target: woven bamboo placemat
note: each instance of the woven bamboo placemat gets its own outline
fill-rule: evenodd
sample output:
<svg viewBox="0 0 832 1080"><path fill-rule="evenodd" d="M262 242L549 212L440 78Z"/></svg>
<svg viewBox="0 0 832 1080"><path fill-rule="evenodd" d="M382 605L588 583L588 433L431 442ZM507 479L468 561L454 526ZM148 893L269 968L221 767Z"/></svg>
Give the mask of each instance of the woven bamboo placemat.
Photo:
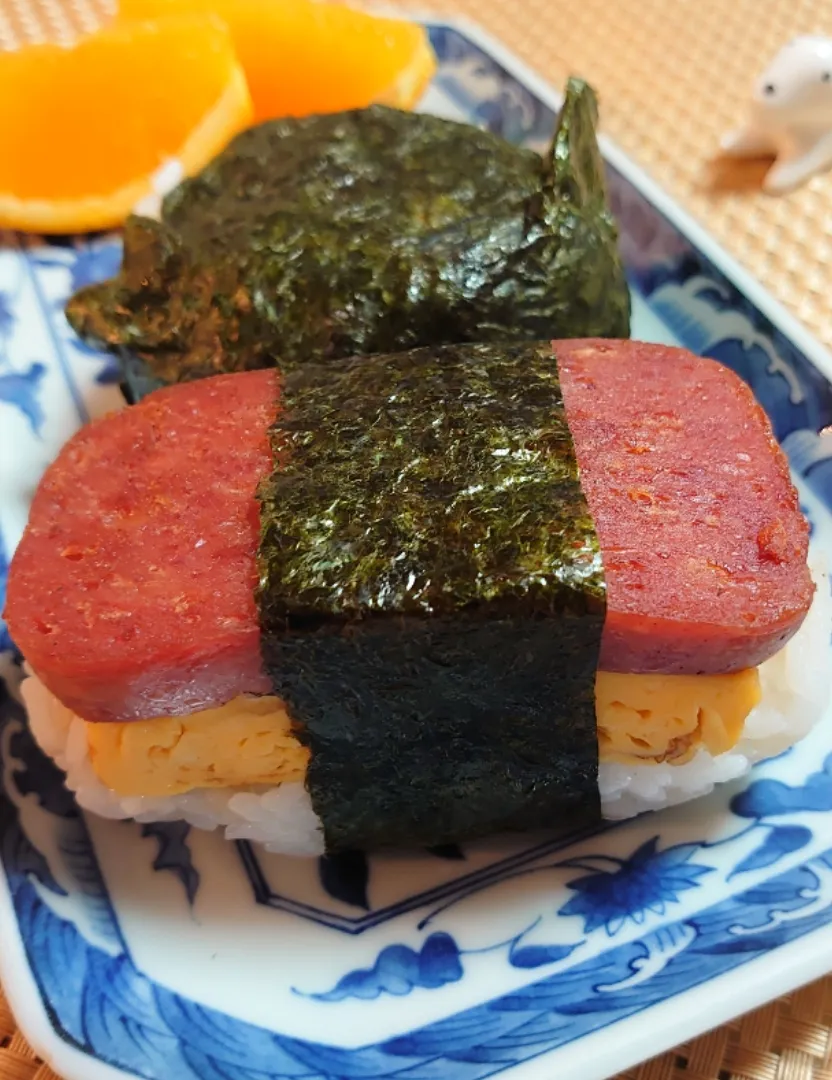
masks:
<svg viewBox="0 0 832 1080"><path fill-rule="evenodd" d="M603 129L685 207L823 341L832 346L829 296L832 292L832 174L818 178L787 198L773 199L759 193L760 169L739 167L727 171L712 164L720 135L738 122L749 83L765 59L794 33L832 32L832 0L580 0L416 0L401 6L468 16L505 43L549 81L559 85L569 72L587 76L601 93ZM832 975L619 1076L618 1080L832 1080ZM90 29L115 6L114 0L0 0L0 48L43 38L68 39L80 30ZM25 1043L0 989L0 1080L61 1080Z"/></svg>

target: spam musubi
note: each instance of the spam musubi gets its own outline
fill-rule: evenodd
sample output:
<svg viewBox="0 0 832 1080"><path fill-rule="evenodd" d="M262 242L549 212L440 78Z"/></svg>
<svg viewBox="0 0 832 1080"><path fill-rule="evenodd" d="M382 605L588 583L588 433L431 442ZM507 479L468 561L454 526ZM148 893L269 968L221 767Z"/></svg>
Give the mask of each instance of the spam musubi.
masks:
<svg viewBox="0 0 832 1080"><path fill-rule="evenodd" d="M811 666L830 622L828 582L808 566L808 527L769 422L744 383L723 365L675 349L626 341L582 341L451 346L210 378L167 388L78 432L43 477L11 569L5 618L33 674L23 686L35 736L63 769L82 806L115 817L181 818L290 853L433 844L599 816L622 817L696 796L801 738L826 708L826 678Z"/></svg>

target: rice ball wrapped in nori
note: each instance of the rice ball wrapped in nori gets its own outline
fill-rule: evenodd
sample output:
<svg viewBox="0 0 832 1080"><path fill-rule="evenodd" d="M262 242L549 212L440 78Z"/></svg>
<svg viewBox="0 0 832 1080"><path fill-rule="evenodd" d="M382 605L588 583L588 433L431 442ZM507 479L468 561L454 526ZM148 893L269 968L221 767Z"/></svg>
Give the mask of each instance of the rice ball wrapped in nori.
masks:
<svg viewBox="0 0 832 1080"><path fill-rule="evenodd" d="M470 125L379 107L330 115L269 122L244 133L198 175L165 198L161 222L134 216L125 224L123 268L114 280L83 289L70 300L66 314L80 336L120 351L133 401L155 386L224 372L400 350L423 345L495 340L629 336L629 293L617 247L617 230L607 204L603 162L596 141L597 105L592 89L579 80L570 80L551 148L545 158Z"/></svg>

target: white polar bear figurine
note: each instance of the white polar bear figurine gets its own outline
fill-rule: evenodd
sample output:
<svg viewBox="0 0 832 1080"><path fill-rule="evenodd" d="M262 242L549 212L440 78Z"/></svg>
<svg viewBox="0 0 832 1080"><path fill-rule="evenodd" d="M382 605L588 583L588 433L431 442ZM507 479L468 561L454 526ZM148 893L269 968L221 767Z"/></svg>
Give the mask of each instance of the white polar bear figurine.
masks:
<svg viewBox="0 0 832 1080"><path fill-rule="evenodd" d="M784 194L818 173L832 167L832 38L821 36L800 36L783 47L757 81L745 126L723 139L722 148L725 153L739 157L755 157L773 154L776 159L766 176L762 187L771 194Z"/></svg>

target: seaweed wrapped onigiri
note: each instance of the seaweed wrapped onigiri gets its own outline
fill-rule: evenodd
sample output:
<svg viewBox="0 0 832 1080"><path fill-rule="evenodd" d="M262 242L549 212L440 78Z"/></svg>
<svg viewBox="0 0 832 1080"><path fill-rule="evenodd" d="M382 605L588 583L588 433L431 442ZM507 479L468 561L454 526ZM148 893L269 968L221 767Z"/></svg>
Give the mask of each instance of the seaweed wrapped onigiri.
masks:
<svg viewBox="0 0 832 1080"><path fill-rule="evenodd" d="M122 357L131 400L154 386L226 372L312 362L433 345L518 339L629 336L630 301L596 137L597 106L593 89L579 80L570 80L551 147L545 157L469 125L383 107L269 122L245 132L200 173L165 198L160 221L134 215L125 226L123 267L113 280L81 289L68 303L68 320L83 338L116 350Z"/></svg>

